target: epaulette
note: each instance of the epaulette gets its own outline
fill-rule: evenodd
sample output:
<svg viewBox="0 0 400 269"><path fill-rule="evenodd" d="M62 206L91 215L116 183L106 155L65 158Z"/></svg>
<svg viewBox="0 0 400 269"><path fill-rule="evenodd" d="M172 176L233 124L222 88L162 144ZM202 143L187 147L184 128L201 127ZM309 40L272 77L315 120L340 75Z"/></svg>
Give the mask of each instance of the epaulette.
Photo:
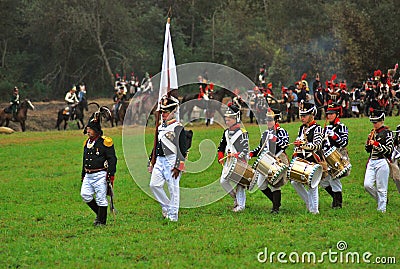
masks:
<svg viewBox="0 0 400 269"><path fill-rule="evenodd" d="M84 147L85 147L89 138L88 138L84 141L83 146Z"/></svg>
<svg viewBox="0 0 400 269"><path fill-rule="evenodd" d="M113 141L111 137L102 136L103 140L103 144L107 147L111 147L113 145Z"/></svg>
<svg viewBox="0 0 400 269"><path fill-rule="evenodd" d="M241 130L243 133L247 133L247 130L245 128L241 128Z"/></svg>

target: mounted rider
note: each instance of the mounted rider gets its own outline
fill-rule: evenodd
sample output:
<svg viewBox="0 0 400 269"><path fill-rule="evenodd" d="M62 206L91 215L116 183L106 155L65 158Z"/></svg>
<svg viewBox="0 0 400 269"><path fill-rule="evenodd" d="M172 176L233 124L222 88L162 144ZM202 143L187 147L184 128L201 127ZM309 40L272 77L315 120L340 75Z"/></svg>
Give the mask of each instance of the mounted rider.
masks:
<svg viewBox="0 0 400 269"><path fill-rule="evenodd" d="M79 101L76 95L76 86L74 85L66 94L64 99L67 105L64 110L63 113L65 115L70 115L71 119L72 120L75 113L75 108Z"/></svg>
<svg viewBox="0 0 400 269"><path fill-rule="evenodd" d="M210 83L209 84L207 79L200 76L198 77L199 83L199 88L200 94L199 92L198 100L199 100L203 99L207 101L207 100L212 99L212 95L214 90L214 85L212 82Z"/></svg>
<svg viewBox="0 0 400 269"><path fill-rule="evenodd" d="M86 100L86 95L87 91L86 90L86 86L84 82L81 82L79 85L79 91L77 95L77 97L80 103L81 102L84 100Z"/></svg>
<svg viewBox="0 0 400 269"><path fill-rule="evenodd" d="M140 93L144 93L148 92L150 95L153 91L153 86L151 76L148 72L146 72L144 78L143 77L141 84L140 82L140 86L137 91Z"/></svg>
<svg viewBox="0 0 400 269"><path fill-rule="evenodd" d="M115 93L113 99L114 103L113 108L114 115L117 115L122 103L127 99L125 94L124 87L122 86L120 86L120 88L115 90Z"/></svg>
<svg viewBox="0 0 400 269"><path fill-rule="evenodd" d="M16 117L18 110L20 102L19 89L15 86L13 90L12 96L11 96L10 100L10 104L9 108L4 112L8 113L12 113L14 119L16 119Z"/></svg>

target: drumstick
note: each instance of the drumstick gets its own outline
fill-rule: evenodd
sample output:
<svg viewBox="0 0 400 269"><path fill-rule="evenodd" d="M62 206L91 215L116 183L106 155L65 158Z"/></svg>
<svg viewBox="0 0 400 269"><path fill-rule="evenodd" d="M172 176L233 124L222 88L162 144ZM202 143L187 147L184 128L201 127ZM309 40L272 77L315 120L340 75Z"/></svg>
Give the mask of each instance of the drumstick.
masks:
<svg viewBox="0 0 400 269"><path fill-rule="evenodd" d="M228 155L226 155L226 156L220 159L219 161L221 165L224 165L220 162L223 161L229 157L232 157Z"/></svg>

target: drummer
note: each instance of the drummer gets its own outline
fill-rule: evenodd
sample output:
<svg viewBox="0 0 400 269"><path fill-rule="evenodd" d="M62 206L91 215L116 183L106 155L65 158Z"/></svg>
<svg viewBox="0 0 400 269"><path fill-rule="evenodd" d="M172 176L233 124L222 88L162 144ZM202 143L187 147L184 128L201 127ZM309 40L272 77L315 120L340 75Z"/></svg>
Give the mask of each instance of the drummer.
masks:
<svg viewBox="0 0 400 269"><path fill-rule="evenodd" d="M376 100L371 103L370 115L369 118L371 123L373 124L373 128L368 136L365 146L365 150L369 153L369 157L364 179L364 187L367 193L368 193L374 198L377 203L377 210L385 214L387 205L388 181L390 170L388 162L391 156L393 149L393 134L384 123L385 115L384 111L380 109L380 107Z"/></svg>
<svg viewBox="0 0 400 269"><path fill-rule="evenodd" d="M281 114L275 114L271 108L268 108L266 116L267 124L268 129L263 132L260 142L257 148L256 148L249 153L250 158L254 157L259 156L262 151L265 150L269 151L270 153L281 160L284 164L289 165L288 158L285 151L289 144L289 136L286 130L280 126L278 122ZM260 190L271 200L272 204L271 214L278 214L281 203L281 187L275 187L271 185L271 189L268 185L269 183L266 179L266 177L259 173L257 184ZM286 180L286 172L283 180Z"/></svg>
<svg viewBox="0 0 400 269"><path fill-rule="evenodd" d="M294 143L295 146L292 158L297 157L301 158L313 163L317 163L321 161L320 151L322 147L322 142L323 136L322 127L315 121L314 117L317 111L315 104L302 101L299 104L299 113L302 124L299 129L298 136ZM318 205L319 207L318 186L312 188L309 187L308 191L302 183L292 180L291 183L298 194L304 201L309 212L315 214L319 214Z"/></svg>
<svg viewBox="0 0 400 269"><path fill-rule="evenodd" d="M227 127L224 131L223 135L218 148L218 162L222 165L226 166L229 162L224 162L226 158L237 158L239 161L247 163L248 159L249 148L248 133L244 128L241 128L240 110L234 103L229 103L226 111L224 117ZM245 209L246 198L245 187L238 184L234 188L231 184L229 178L225 178L221 176L220 182L225 191L234 199L233 212L239 212Z"/></svg>
<svg viewBox="0 0 400 269"><path fill-rule="evenodd" d="M329 122L329 125L325 126L323 132L324 130L323 152L326 152L334 146L339 152L342 156L348 158L348 153L346 147L348 144L348 130L347 126L340 121L339 117L341 113L341 106L337 104L333 103L328 105L326 113L326 122ZM333 198L332 207L334 209L342 208L342 184L339 178L333 179L330 172L327 176L322 179L320 184L331 196ZM348 177L348 174L343 175Z"/></svg>

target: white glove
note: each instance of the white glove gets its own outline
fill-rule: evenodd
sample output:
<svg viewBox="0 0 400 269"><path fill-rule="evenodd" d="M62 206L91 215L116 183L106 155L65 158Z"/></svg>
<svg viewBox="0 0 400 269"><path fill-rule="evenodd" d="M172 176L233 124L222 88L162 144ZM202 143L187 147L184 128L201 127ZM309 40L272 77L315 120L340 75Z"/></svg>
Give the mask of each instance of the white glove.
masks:
<svg viewBox="0 0 400 269"><path fill-rule="evenodd" d="M327 136L332 137L336 134L335 133L333 130L329 129L327 129L325 133Z"/></svg>

